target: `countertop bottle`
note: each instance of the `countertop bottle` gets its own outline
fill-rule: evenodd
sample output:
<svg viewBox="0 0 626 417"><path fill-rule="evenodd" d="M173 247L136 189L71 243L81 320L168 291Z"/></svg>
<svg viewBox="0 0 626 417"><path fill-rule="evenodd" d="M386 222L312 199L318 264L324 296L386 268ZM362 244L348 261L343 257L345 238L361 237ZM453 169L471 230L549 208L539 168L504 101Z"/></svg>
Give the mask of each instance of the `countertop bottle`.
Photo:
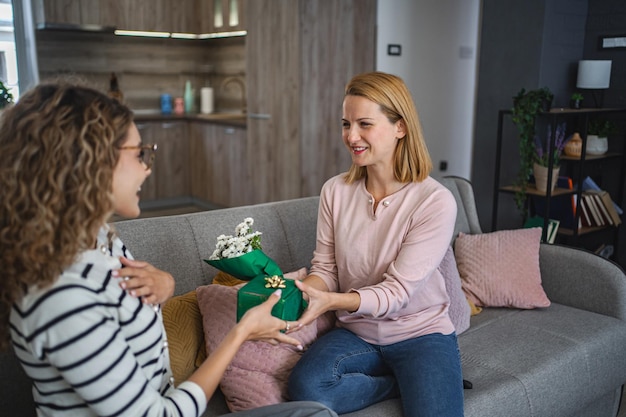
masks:
<svg viewBox="0 0 626 417"><path fill-rule="evenodd" d="M118 80L116 75L113 71L110 76L110 79L108 95L113 98L121 102L123 101L123 94L121 90L119 89L119 85Z"/></svg>
<svg viewBox="0 0 626 417"><path fill-rule="evenodd" d="M194 111L194 94L193 90L191 86L191 81L187 80L185 85L184 96L183 95L184 100L185 110L186 113L193 113Z"/></svg>

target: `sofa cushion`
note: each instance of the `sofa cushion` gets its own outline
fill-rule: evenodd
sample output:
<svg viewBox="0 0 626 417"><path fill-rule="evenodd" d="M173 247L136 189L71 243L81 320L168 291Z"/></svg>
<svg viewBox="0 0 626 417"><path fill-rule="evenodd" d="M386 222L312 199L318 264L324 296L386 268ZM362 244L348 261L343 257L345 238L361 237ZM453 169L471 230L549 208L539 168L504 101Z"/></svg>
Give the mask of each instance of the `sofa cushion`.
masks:
<svg viewBox="0 0 626 417"><path fill-rule="evenodd" d="M237 278L229 274L222 271L219 271L217 275L213 279L212 284L222 285L229 286L234 286L247 283L245 281Z"/></svg>
<svg viewBox="0 0 626 417"><path fill-rule="evenodd" d="M459 335L469 328L470 322L470 306L462 289L461 281L455 259L453 249L449 247L439 267L439 270L444 278L446 289L450 299L449 314L451 320L455 327L456 334Z"/></svg>
<svg viewBox="0 0 626 417"><path fill-rule="evenodd" d="M516 416L553 416L598 415L579 413L585 404L590 404L623 384L623 371L626 367L626 323L618 319L555 303L548 308L527 310L504 308L485 308L481 314L472 317L470 329L458 338L463 370L463 377L473 383L473 389L465 391L465 415L488 417L510 416L513 409Z"/></svg>
<svg viewBox="0 0 626 417"><path fill-rule="evenodd" d="M539 252L541 233L541 228L527 228L529 229L506 230L475 235L460 233L454 244L455 254L464 292L474 304L486 307L512 307L528 309L549 306L550 302L542 288L539 264Z"/></svg>
<svg viewBox="0 0 626 417"><path fill-rule="evenodd" d="M230 410L234 412L287 401L287 380L292 368L303 354L294 347L284 344L274 345L261 341L248 341L242 345L224 374L220 386ZM202 317L202 322L205 330L206 348L209 354L216 348L228 332L236 324L236 315L237 291L241 286L208 285L197 288L198 301ZM291 334L306 347L316 339L318 331L316 321Z"/></svg>
<svg viewBox="0 0 626 417"><path fill-rule="evenodd" d="M171 367L176 386L186 380L197 368L197 362L203 362L206 356L204 337L200 312L196 297L195 290L182 295L173 297L164 304L162 309L163 321L167 336Z"/></svg>

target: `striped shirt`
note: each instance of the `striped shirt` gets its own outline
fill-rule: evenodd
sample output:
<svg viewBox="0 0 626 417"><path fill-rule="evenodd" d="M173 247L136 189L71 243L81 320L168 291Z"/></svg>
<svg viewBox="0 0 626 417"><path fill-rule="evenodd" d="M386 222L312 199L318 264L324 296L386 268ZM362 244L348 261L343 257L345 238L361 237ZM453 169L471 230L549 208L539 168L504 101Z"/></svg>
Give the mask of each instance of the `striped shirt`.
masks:
<svg viewBox="0 0 626 417"><path fill-rule="evenodd" d="M132 257L119 238L107 239L108 228L103 228L98 235L98 249L87 251L79 255L78 260L64 272L52 286L44 289L32 288L13 308L10 319L11 335L15 352L26 373L33 381L33 395L39 416L200 416L205 410L207 400L201 388L196 383L184 382L174 389L165 334L160 308L143 304L140 299L131 296L119 286L119 280L111 276L112 270L121 267L119 256Z"/></svg>

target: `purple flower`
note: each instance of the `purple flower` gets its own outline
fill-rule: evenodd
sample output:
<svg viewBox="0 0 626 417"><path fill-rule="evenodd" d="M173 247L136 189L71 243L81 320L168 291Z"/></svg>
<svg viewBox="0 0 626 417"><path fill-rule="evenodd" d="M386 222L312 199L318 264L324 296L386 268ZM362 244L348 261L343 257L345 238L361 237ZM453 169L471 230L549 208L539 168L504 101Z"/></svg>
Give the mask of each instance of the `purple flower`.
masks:
<svg viewBox="0 0 626 417"><path fill-rule="evenodd" d="M544 152L542 140L536 135L534 139L535 145L535 158L537 163L543 166L549 166L550 158L549 150L552 139L552 129L550 125L548 125L547 132L546 148ZM566 129L566 122L556 126L554 143L554 147L552 155L553 166L558 166L561 154L565 146L569 139L565 137Z"/></svg>

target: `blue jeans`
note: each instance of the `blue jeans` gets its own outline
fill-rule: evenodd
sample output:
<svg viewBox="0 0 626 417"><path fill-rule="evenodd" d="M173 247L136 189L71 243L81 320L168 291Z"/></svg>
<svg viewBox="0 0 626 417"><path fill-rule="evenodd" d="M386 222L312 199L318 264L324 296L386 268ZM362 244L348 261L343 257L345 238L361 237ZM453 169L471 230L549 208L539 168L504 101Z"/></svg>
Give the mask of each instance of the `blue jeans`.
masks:
<svg viewBox="0 0 626 417"><path fill-rule="evenodd" d="M291 399L317 401L342 414L362 409L383 400L401 397L404 417L463 417L463 386L460 359L456 335L431 334L384 346L369 344L348 330L336 328L318 339L301 358L292 371L288 386Z"/></svg>

